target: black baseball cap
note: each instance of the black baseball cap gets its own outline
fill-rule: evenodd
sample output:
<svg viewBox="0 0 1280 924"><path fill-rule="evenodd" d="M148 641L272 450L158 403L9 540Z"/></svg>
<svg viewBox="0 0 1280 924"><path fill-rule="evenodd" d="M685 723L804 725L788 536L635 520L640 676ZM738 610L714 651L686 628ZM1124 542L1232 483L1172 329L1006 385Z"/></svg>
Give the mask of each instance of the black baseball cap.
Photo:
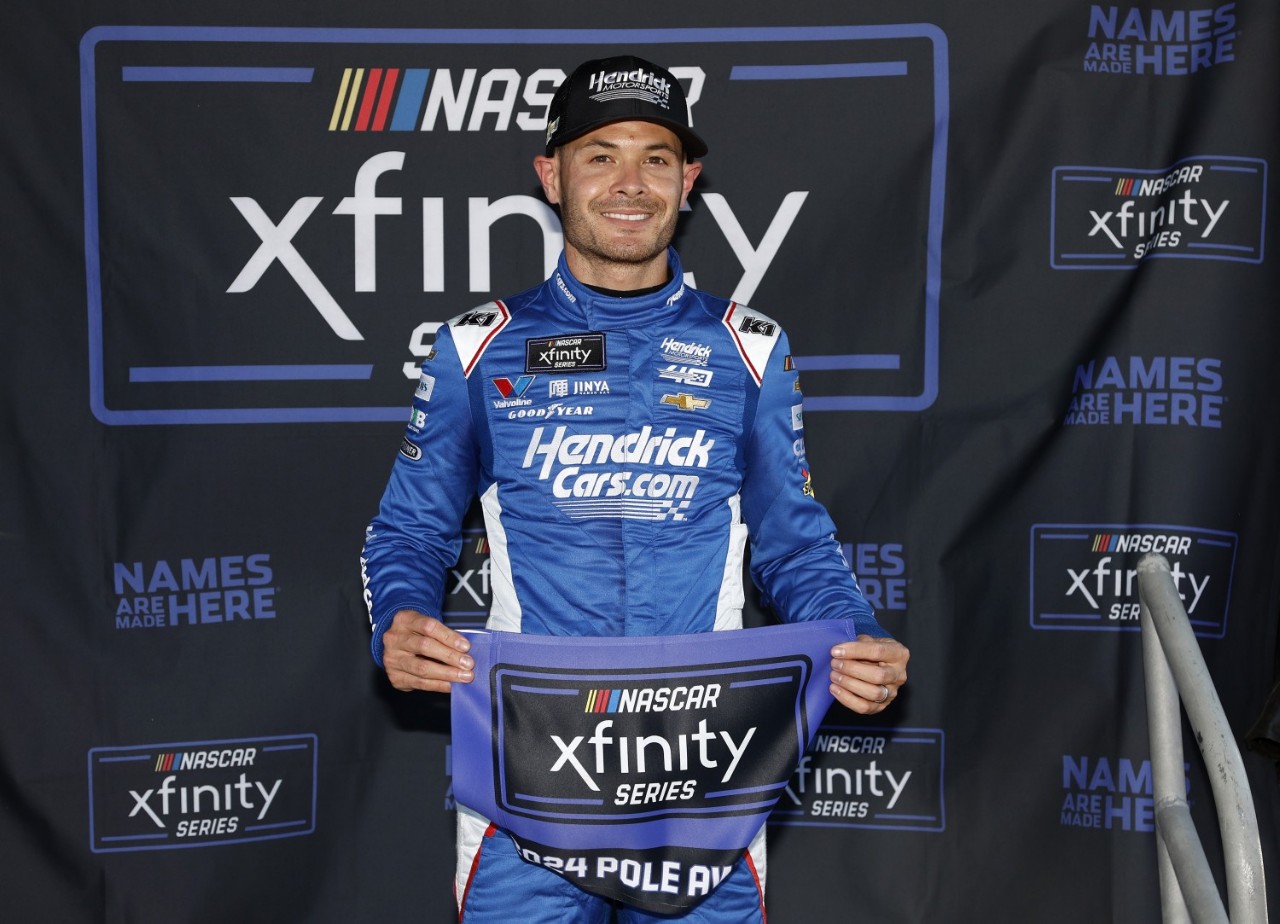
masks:
<svg viewBox="0 0 1280 924"><path fill-rule="evenodd" d="M631 120L655 122L671 129L683 142L687 157L701 157L707 153L707 145L690 127L689 110L682 87L668 70L638 57L625 55L586 61L577 67L558 89L547 110L546 153L549 157L555 148L608 123Z"/></svg>

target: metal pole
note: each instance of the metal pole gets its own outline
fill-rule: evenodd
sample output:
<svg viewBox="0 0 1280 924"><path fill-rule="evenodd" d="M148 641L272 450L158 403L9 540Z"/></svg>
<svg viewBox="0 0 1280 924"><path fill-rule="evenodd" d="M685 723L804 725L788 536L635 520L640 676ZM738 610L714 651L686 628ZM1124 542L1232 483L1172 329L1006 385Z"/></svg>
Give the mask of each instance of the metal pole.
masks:
<svg viewBox="0 0 1280 924"><path fill-rule="evenodd" d="M1180 704L1176 685L1151 621L1150 610L1139 594L1143 656L1156 818L1157 846L1163 924L1189 924L1193 921L1176 871L1182 867L1186 878L1194 871L1198 885L1189 878L1187 891L1195 897L1196 921L1227 921L1227 917L1203 851L1197 856L1174 856L1169 846L1171 830L1178 824L1178 808L1188 812L1187 804ZM1185 838L1177 841L1185 845Z"/></svg>
<svg viewBox="0 0 1280 924"><path fill-rule="evenodd" d="M1267 914L1260 834L1243 762L1174 583L1168 561L1159 555L1146 555L1138 564L1139 593L1144 616L1149 616L1207 766L1222 835L1229 907L1234 924L1267 924ZM1167 828L1170 836L1166 841L1184 896L1199 922L1200 891L1200 874L1191 869L1184 880L1182 864L1197 865L1182 858L1189 816L1181 783L1178 796L1183 805L1169 804ZM1180 745L1178 749L1178 774L1182 774ZM1215 886L1213 895L1221 906Z"/></svg>

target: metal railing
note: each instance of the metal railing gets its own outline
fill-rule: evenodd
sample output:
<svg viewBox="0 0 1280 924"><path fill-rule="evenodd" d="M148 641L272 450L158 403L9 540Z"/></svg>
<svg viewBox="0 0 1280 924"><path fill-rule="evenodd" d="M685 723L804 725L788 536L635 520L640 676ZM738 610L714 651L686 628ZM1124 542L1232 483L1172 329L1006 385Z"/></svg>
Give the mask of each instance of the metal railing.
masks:
<svg viewBox="0 0 1280 924"><path fill-rule="evenodd" d="M1267 924L1266 892L1259 828L1243 762L1174 582L1168 561L1161 555L1147 555L1137 564L1144 666L1147 696L1162 914L1164 924ZM1229 918L1190 813L1186 792L1180 701L1186 712L1208 770L1223 844Z"/></svg>

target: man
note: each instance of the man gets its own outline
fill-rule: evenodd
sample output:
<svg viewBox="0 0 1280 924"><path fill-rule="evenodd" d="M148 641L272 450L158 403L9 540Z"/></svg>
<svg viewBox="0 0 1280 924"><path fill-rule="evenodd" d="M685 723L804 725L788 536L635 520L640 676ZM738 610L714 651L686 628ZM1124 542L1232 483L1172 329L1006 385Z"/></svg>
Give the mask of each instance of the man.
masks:
<svg viewBox="0 0 1280 924"><path fill-rule="evenodd" d="M460 554L460 524L474 493L481 498L492 556L493 605L488 628L548 635L635 636L694 633L741 627L743 548L750 531L753 578L784 621L852 618L859 637L831 650L830 685L836 700L862 715L883 711L905 681L908 652L879 626L839 550L831 520L812 494L804 451L801 398L785 335L767 315L685 286L678 254L668 245L708 147L691 128L682 89L669 72L642 59L624 56L583 63L562 85L549 107L546 152L533 160L546 197L560 211L565 247L552 278L527 292L469 311L444 326L423 369L408 430L362 557L373 628L372 651L396 689L443 691L474 680L468 642L439 621L445 576ZM503 832L460 805L457 890L462 921L609 921L609 903L520 858ZM763 830L731 875L683 921L763 921ZM648 920L643 913L623 907L622 920Z"/></svg>

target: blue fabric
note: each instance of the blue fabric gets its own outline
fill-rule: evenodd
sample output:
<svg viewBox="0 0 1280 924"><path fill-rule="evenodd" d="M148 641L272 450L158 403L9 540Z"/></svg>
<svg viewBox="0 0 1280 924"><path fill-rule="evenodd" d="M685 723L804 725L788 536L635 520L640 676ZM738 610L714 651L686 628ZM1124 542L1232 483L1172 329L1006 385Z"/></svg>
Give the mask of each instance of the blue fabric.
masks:
<svg viewBox="0 0 1280 924"><path fill-rule="evenodd" d="M608 298L578 283L563 260L548 281L520 295L461 314L439 330L379 512L369 528L362 558L371 617L373 655L380 664L382 635L396 611L405 607L440 616L447 572L458 558L462 517L473 497L491 490L485 506L496 589L491 626L545 635L616 636L690 633L740 625L741 589L735 565L749 529L753 579L784 621L851 617L860 632L885 637L840 551L832 521L812 493L804 450L801 395L784 331L764 315L685 286L679 259L671 250L672 281L658 292L632 298ZM600 334L603 348L566 347L568 367L546 373L551 357L535 341ZM588 355L576 369L574 348Z"/></svg>

